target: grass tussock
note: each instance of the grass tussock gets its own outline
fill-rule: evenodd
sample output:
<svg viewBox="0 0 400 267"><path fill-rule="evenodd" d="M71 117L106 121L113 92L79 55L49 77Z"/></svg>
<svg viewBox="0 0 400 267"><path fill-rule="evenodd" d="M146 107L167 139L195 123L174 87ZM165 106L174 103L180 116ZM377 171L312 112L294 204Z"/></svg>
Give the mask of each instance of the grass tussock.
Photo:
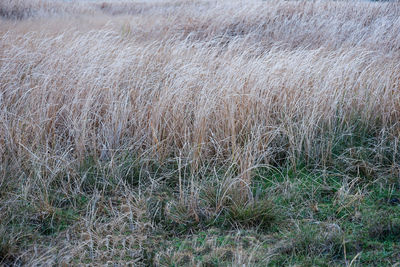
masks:
<svg viewBox="0 0 400 267"><path fill-rule="evenodd" d="M395 264L398 260L399 248L394 240L399 236L400 160L399 150L400 126L400 5L396 2L327 1L155 1L145 2L123 1L6 1L0 4L0 263L7 265L101 264L108 262L139 265L260 265L316 265Z"/></svg>

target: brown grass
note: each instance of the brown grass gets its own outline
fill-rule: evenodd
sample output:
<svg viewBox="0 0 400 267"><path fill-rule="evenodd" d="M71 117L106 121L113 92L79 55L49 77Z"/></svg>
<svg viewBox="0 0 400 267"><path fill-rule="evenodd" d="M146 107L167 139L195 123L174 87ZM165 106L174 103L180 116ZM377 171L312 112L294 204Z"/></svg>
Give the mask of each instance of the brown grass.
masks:
<svg viewBox="0 0 400 267"><path fill-rule="evenodd" d="M396 2L387 3L324 1L268 1L264 2L208 1L185 1L145 3L121 2L95 2L21 1L0 2L0 186L10 187L10 177L18 182L16 198L38 198L47 203L46 191L53 183L61 183L66 196L78 190L83 178L76 170L86 158L93 157L96 162L105 162L111 166L121 154L128 153L159 162L172 162L178 158L192 171L183 186L188 198L196 199L197 174L212 166L236 166L235 177L245 186L251 184L251 168L261 164L280 166L286 162L295 167L300 161L323 168L334 164L336 144L347 136L362 132L374 140L374 164L390 169L398 166L398 150L400 106L400 5ZM351 162L353 150L343 155L346 162ZM189 201L192 211L196 205ZM32 262L41 262L39 257Z"/></svg>

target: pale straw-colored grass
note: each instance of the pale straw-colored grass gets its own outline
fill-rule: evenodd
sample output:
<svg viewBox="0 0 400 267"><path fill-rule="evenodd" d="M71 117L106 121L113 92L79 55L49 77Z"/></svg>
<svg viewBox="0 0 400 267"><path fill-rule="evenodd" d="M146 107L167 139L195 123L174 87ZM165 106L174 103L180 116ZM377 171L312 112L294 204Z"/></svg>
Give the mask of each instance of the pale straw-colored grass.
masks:
<svg viewBox="0 0 400 267"><path fill-rule="evenodd" d="M342 138L363 131L374 137L374 154L391 158L387 165L398 166L398 150L400 106L400 4L395 2L389 3L326 1L207 1L184 1L148 3L118 2L82 2L24 1L0 2L0 104L0 134L1 186L11 172L16 177L26 177L22 191L26 193L36 186L41 193L64 173L73 178L77 166L88 156L102 162L111 162L122 153L141 155L163 162L180 157L192 168L193 173L207 166L234 165L238 167L237 176L246 184L251 183L251 168L259 164L281 165L286 160L295 167L299 161L322 167L332 164L335 144ZM64 190L75 190L64 184Z"/></svg>
<svg viewBox="0 0 400 267"><path fill-rule="evenodd" d="M11 28L3 35L1 41L1 82L2 130L3 156L23 159L36 153L48 155L69 153L71 158L80 158L90 155L104 158L121 149L142 150L153 149L156 156L163 158L180 154L195 160L232 157L237 161L245 155L249 166L260 160L274 160L274 152L284 149L292 159L305 155L324 158L329 156L329 141L322 138L352 127L355 120L373 128L387 129L396 139L399 110L399 35L400 25L398 4L326 2L278 2L261 3L206 3L167 5L165 15L159 6L155 15L144 13L120 24L109 21L107 26L91 31L67 30L60 24L60 32L46 34L46 26L39 32L30 32L14 34ZM103 20L111 20L106 14Z"/></svg>

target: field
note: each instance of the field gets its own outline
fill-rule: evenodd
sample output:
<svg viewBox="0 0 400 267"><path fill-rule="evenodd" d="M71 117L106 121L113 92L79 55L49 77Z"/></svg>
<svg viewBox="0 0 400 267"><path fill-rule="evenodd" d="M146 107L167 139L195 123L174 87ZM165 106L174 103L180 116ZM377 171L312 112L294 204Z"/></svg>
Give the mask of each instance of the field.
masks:
<svg viewBox="0 0 400 267"><path fill-rule="evenodd" d="M245 266L400 266L400 2L338 1L243 1L213 0L167 1L1 0L0 5L0 265L9 266Z"/></svg>

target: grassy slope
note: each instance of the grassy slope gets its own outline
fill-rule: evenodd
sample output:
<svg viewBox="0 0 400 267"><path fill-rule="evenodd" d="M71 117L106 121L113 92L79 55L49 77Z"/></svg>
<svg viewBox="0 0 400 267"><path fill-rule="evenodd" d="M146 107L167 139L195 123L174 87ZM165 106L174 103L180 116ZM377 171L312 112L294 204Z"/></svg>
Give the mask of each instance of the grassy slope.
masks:
<svg viewBox="0 0 400 267"><path fill-rule="evenodd" d="M389 266L400 262L400 158L399 154L400 80L400 7L398 3L257 1L244 3L232 1L180 1L141 3L128 2L76 2L72 5L56 1L20 1L0 2L0 263L7 265L29 265L129 263L134 265L193 266L254 265Z"/></svg>

